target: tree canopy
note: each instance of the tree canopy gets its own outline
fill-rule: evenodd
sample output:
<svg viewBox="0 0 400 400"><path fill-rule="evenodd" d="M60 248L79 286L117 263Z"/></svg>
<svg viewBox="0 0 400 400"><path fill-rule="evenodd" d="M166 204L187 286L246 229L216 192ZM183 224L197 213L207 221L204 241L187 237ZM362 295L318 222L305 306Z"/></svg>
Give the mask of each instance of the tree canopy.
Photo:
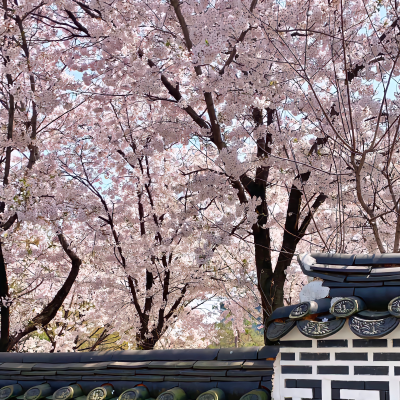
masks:
<svg viewBox="0 0 400 400"><path fill-rule="evenodd" d="M334 252L400 252L399 141L400 116L398 106L399 49L398 3L387 0L251 0L236 1L214 0L117 1L97 0L3 0L1 7L0 166L0 276L1 322L0 351L19 351L35 332L46 335L54 351L61 349L83 350L81 343L91 343L92 350L114 334L138 348L151 349L174 331L199 339L212 336L203 305L214 298L224 298L239 322L251 317L261 325L274 309L292 301L305 279L296 269L294 255L301 251ZM99 329L98 341L88 340Z"/></svg>

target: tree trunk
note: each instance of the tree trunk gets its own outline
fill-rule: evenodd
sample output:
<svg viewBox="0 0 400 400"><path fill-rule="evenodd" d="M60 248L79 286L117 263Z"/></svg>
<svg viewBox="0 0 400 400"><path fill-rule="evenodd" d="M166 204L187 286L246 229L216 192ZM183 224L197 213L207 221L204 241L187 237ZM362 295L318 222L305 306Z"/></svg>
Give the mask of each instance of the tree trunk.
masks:
<svg viewBox="0 0 400 400"><path fill-rule="evenodd" d="M5 306L1 301L0 310L1 321L0 336L0 352L4 352L7 351L8 344L10 339L9 335L10 321L10 308ZM3 255L2 248L2 244L0 241L0 301L9 295L9 291L7 275L6 267Z"/></svg>

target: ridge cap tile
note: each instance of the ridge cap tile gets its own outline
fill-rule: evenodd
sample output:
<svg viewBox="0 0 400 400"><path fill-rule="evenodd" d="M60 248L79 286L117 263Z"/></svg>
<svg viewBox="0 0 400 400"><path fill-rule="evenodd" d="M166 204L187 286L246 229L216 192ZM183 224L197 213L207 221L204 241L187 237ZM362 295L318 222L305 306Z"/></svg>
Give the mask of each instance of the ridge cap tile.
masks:
<svg viewBox="0 0 400 400"><path fill-rule="evenodd" d="M124 369L130 369L127 367L132 367L132 369L139 368L146 368L150 363L150 361L113 361L108 364L107 368L110 369L110 368L115 369L123 368Z"/></svg>
<svg viewBox="0 0 400 400"><path fill-rule="evenodd" d="M252 359L257 360L258 351L262 346L251 346L253 347L230 348L221 348L218 353L217 360L220 361L241 360L246 359Z"/></svg>
<svg viewBox="0 0 400 400"><path fill-rule="evenodd" d="M221 361L215 360L217 361L198 361L194 363L193 368L196 369L230 369L241 368L244 362L244 360L240 361Z"/></svg>
<svg viewBox="0 0 400 400"><path fill-rule="evenodd" d="M161 366L165 368L173 368L192 367L195 363L197 361L151 361L149 365L148 364L148 368L161 368L158 366Z"/></svg>
<svg viewBox="0 0 400 400"><path fill-rule="evenodd" d="M36 363L25 363L21 362L15 363L7 363L7 362L0 365L0 370L31 370L35 364Z"/></svg>

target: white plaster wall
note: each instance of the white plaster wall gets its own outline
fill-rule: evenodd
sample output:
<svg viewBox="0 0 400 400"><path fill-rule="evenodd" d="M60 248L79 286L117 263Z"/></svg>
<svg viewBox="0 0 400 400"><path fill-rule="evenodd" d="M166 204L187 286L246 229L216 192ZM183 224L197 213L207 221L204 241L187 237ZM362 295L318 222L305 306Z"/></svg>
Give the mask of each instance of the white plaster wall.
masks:
<svg viewBox="0 0 400 400"><path fill-rule="evenodd" d="M272 400L283 400L286 398L292 398L293 400L308 399L312 399L312 393L311 389L285 388L285 379L317 379L322 381L322 400L331 400L331 381L382 381L389 382L389 386L390 400L400 400L400 376L394 376L394 366L400 366L400 361L387 361L381 362L373 361L373 353L400 353L400 347L393 347L393 339L400 339L400 325L390 334L381 339L387 339L387 347L357 347L353 348L353 339L362 339L351 332L346 320L345 326L337 333L322 340L337 340L346 339L348 342L348 347L318 348L316 339L311 339L301 334L296 327L284 337L280 340L290 340L294 341L301 340L312 340L312 348L281 347L280 351L286 353L295 353L295 360L291 361L281 360L281 353L277 357L274 366L274 372ZM354 375L354 366L389 366L389 375ZM355 400L361 399L370 400L379 399L374 391L370 391L352 390L348 392L341 390L341 398ZM317 366L321 366L344 365L349 366L349 375L317 375ZM335 353L342 353L346 352L353 353L357 352L364 353L368 353L368 361L335 361ZM286 365L307 366L312 366L312 374L281 374L281 367ZM330 353L330 361L300 361L300 352L313 353ZM351 394L354 397L347 397Z"/></svg>

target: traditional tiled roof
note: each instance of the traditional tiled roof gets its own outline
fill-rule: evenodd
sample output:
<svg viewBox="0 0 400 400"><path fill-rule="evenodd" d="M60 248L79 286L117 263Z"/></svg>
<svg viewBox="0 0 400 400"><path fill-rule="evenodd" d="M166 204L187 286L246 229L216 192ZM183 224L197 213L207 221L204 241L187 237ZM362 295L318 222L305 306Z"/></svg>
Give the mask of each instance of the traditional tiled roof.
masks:
<svg viewBox="0 0 400 400"><path fill-rule="evenodd" d="M267 321L267 338L271 343L277 342L295 327L306 337L320 339L328 337L338 332L347 323L354 334L361 338L367 339L384 337L393 331L399 324L400 312L400 254L362 255L310 253L298 255L298 261L303 271L306 275L316 278L322 279L321 286L327 290L327 297L308 301L275 310Z"/></svg>
<svg viewBox="0 0 400 400"><path fill-rule="evenodd" d="M147 388L151 398L156 398L166 390L178 387L184 391L188 399L195 399L201 394L213 388L220 388L229 400L238 400L247 393L255 389L263 389L267 394L272 388L273 363L279 351L279 346L262 347L211 349L162 350L140 351L120 351L73 353L0 353L0 388L8 385L19 384L25 392L30 388L45 383L51 388L51 393L43 397L50 399L55 391L78 383L85 397L91 390L111 383L115 398L126 390L142 384Z"/></svg>

